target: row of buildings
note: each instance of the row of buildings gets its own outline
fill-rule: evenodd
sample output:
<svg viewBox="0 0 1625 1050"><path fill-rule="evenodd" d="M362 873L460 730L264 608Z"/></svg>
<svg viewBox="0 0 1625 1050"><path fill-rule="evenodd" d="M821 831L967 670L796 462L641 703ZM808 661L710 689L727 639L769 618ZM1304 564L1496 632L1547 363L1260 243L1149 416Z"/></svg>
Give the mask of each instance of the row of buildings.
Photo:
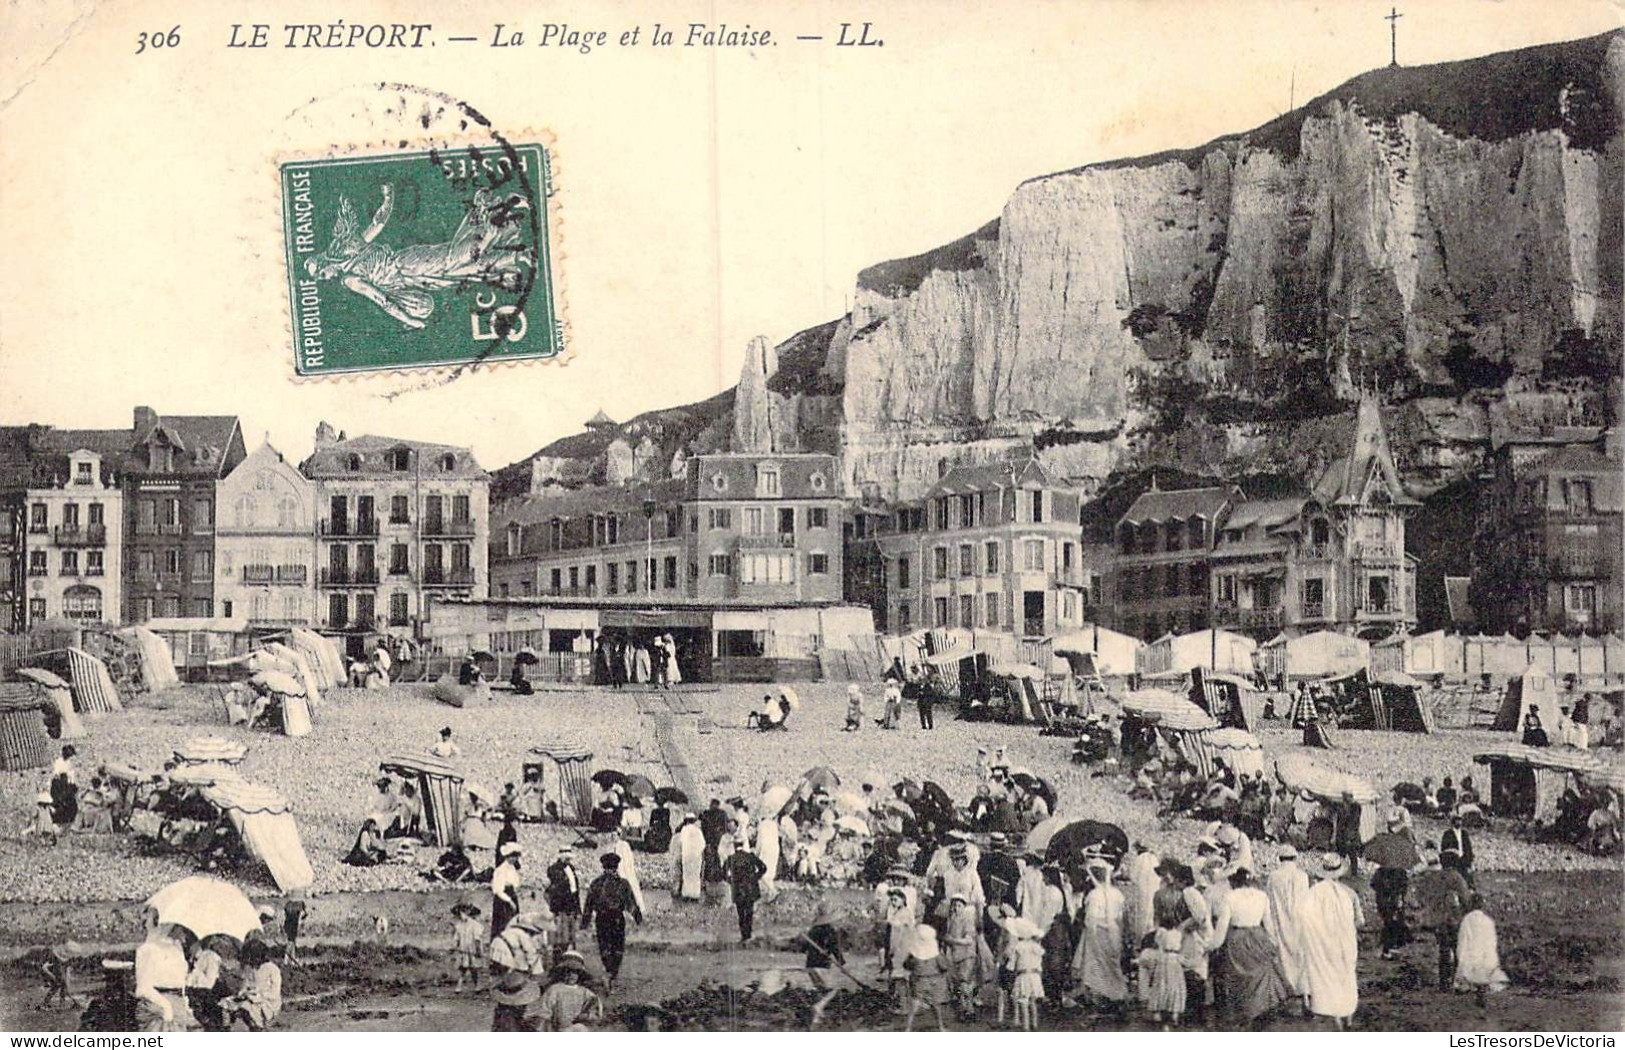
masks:
<svg viewBox="0 0 1625 1050"><path fill-rule="evenodd" d="M555 623L576 625L540 642L567 649L585 629L747 624L732 613L867 607L885 633L949 626L1044 638L1094 622L1145 639L1217 627L1263 639L1329 629L1374 640L1416 627L1417 560L1407 552L1406 523L1420 506L1400 477L1375 400L1361 403L1345 450L1298 496L1252 500L1232 484L1167 490L1153 482L1118 515L1094 514L1077 485L1049 476L1035 458L948 468L924 498L875 507L846 497L833 455L737 453L689 456L669 480L571 489L551 487L490 503L490 478L466 448L317 429L314 453L295 467L267 443L248 453L235 417L166 417L138 407L130 430L73 431L34 426L0 429L0 497L7 523L1 615L11 631L48 618L137 622L176 617L231 617L261 628L301 623L359 638L379 629L423 637L436 601L556 609ZM1475 536L1474 603L1482 626L1497 631L1610 631L1621 626L1621 461L1614 431L1498 441ZM717 626L710 649L760 650L762 632Z"/></svg>
<svg viewBox="0 0 1625 1050"><path fill-rule="evenodd" d="M0 626L15 632L49 619L134 623L191 618L236 620L255 627L306 625L357 636L389 626L409 633L427 613L432 595L472 596L485 594L488 477L466 448L367 436L349 439L324 424L316 433L315 452L296 468L268 443L248 453L236 417L165 416L138 406L128 430L63 430L40 426L0 428L0 520L5 525L0 600Z"/></svg>

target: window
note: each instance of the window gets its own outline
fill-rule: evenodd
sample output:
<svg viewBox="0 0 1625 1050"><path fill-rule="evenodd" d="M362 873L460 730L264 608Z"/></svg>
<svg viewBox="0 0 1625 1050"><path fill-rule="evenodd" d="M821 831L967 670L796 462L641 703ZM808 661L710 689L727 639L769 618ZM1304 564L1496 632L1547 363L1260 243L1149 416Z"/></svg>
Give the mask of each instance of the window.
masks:
<svg viewBox="0 0 1625 1050"><path fill-rule="evenodd" d="M988 541L985 545L984 551L985 555L985 572L988 576L1000 573L1000 554L1001 546L998 541Z"/></svg>
<svg viewBox="0 0 1625 1050"><path fill-rule="evenodd" d="M181 570L181 550L171 548L164 551L163 570L166 575L178 575Z"/></svg>
<svg viewBox="0 0 1625 1050"><path fill-rule="evenodd" d="M72 531L77 530L79 526L79 504L70 502L63 505L62 512L62 523L65 530Z"/></svg>
<svg viewBox="0 0 1625 1050"><path fill-rule="evenodd" d="M976 519L976 503L975 494L963 494L958 497L959 509L959 527L964 528L974 527L978 523Z"/></svg>
<svg viewBox="0 0 1625 1050"><path fill-rule="evenodd" d="M1303 580L1302 587L1302 615L1308 618L1319 618L1325 615L1325 581L1320 578L1312 578Z"/></svg>
<svg viewBox="0 0 1625 1050"><path fill-rule="evenodd" d="M138 531L151 532L156 526L156 503L152 500L140 500L137 505L137 514L136 519Z"/></svg>
<svg viewBox="0 0 1625 1050"><path fill-rule="evenodd" d="M233 602L230 600L223 600L222 605L222 615L227 618L231 618L233 614Z"/></svg>
<svg viewBox="0 0 1625 1050"><path fill-rule="evenodd" d="M1030 493L1031 509L1031 521L1034 523L1042 523L1044 519L1043 491L1034 491Z"/></svg>
<svg viewBox="0 0 1625 1050"><path fill-rule="evenodd" d="M34 550L29 552L29 576L43 576L48 573L47 552L43 550Z"/></svg>
<svg viewBox="0 0 1625 1050"><path fill-rule="evenodd" d="M161 524L168 526L178 526L180 522L180 501L176 499L165 499L162 508L163 517Z"/></svg>
<svg viewBox="0 0 1625 1050"><path fill-rule="evenodd" d="M372 624L375 620L375 595L369 592L357 593L355 600L355 615L358 623Z"/></svg>
<svg viewBox="0 0 1625 1050"><path fill-rule="evenodd" d="M743 520L744 532L749 535L761 535L765 532L763 509L759 507L749 507L744 510Z"/></svg>
<svg viewBox="0 0 1625 1050"><path fill-rule="evenodd" d="M678 559L674 556L666 556L663 563L663 570L664 586L668 589L675 589L678 585Z"/></svg>
<svg viewBox="0 0 1625 1050"><path fill-rule="evenodd" d="M193 505L191 526L195 530L211 530L214 526L214 506L212 500L196 500Z"/></svg>
<svg viewBox="0 0 1625 1050"><path fill-rule="evenodd" d="M454 495L452 501L452 514L454 522L467 525L471 520L470 496L466 495Z"/></svg>
<svg viewBox="0 0 1625 1050"><path fill-rule="evenodd" d="M975 617L974 608L975 596L970 594L959 595L959 622L962 627L971 628L975 626Z"/></svg>
<svg viewBox="0 0 1625 1050"><path fill-rule="evenodd" d="M456 543L451 548L451 566L454 571L466 574L472 570L471 557L471 546L466 543Z"/></svg>
<svg viewBox="0 0 1625 1050"><path fill-rule="evenodd" d="M1062 617L1068 621L1075 620L1077 616L1077 593L1071 590L1062 591Z"/></svg>
<svg viewBox="0 0 1625 1050"><path fill-rule="evenodd" d="M990 592L984 596L985 616L986 626L993 628L998 626L1000 621L1000 607L1002 603L1001 595L997 592Z"/></svg>
<svg viewBox="0 0 1625 1050"><path fill-rule="evenodd" d="M153 619L156 613L155 604L155 600L150 597L146 597L139 600L136 611L139 620L146 621Z"/></svg>
<svg viewBox="0 0 1625 1050"><path fill-rule="evenodd" d="M934 599L933 608L935 619L935 626L942 627L948 626L948 599L945 597L938 597Z"/></svg>
<svg viewBox="0 0 1625 1050"><path fill-rule="evenodd" d="M1229 603L1235 603L1235 576L1231 574L1225 574L1218 577L1218 598L1220 602Z"/></svg>
<svg viewBox="0 0 1625 1050"><path fill-rule="evenodd" d="M962 544L959 548L959 576L968 577L974 575L975 571L974 547L970 544Z"/></svg>
<svg viewBox="0 0 1625 1050"><path fill-rule="evenodd" d="M778 511L778 532L782 535L793 535L795 531L795 516L794 509L789 507L780 507Z"/></svg>
<svg viewBox="0 0 1625 1050"><path fill-rule="evenodd" d="M1024 542L1024 569L1028 571L1042 571L1045 567L1044 540L1031 539Z"/></svg>
<svg viewBox="0 0 1625 1050"><path fill-rule="evenodd" d="M409 557L407 544L395 543L390 546L389 571L391 575L404 575L409 573Z"/></svg>
<svg viewBox="0 0 1625 1050"><path fill-rule="evenodd" d="M73 550L66 550L61 553L61 561L58 575L69 576L75 576L79 574L78 552Z"/></svg>
<svg viewBox="0 0 1625 1050"><path fill-rule="evenodd" d="M665 538L678 538L681 532L682 511L680 507L672 507L665 510Z"/></svg>
<svg viewBox="0 0 1625 1050"><path fill-rule="evenodd" d="M92 465L89 461L76 461L74 465L75 471L75 476L74 480L76 484L85 485L93 483L94 479Z"/></svg>
<svg viewBox="0 0 1625 1050"><path fill-rule="evenodd" d="M911 586L911 570L910 561L907 556L900 556L897 560L897 585L900 590L908 590Z"/></svg>
<svg viewBox="0 0 1625 1050"><path fill-rule="evenodd" d="M626 585L625 589L627 594L636 593L638 580L637 561L629 561L625 563L625 575Z"/></svg>
<svg viewBox="0 0 1625 1050"><path fill-rule="evenodd" d="M730 508L722 507L720 508L710 508L708 514L709 528L713 530L725 530L731 528L731 513Z"/></svg>
<svg viewBox="0 0 1625 1050"><path fill-rule="evenodd" d="M775 466L759 466L757 470L757 495L764 497L778 497L781 493L781 479L779 469Z"/></svg>
<svg viewBox="0 0 1625 1050"><path fill-rule="evenodd" d="M457 463L455 454L451 453L446 453L441 456L440 461L440 469L444 472L451 472L456 469Z"/></svg>
<svg viewBox="0 0 1625 1050"><path fill-rule="evenodd" d="M933 501L933 527L938 530L946 530L949 526L949 502L947 497L942 497Z"/></svg>
<svg viewBox="0 0 1625 1050"><path fill-rule="evenodd" d="M211 599L204 598L192 599L191 606L191 616L206 618L213 616L213 603ZM194 641L204 637L201 633L193 635Z"/></svg>
<svg viewBox="0 0 1625 1050"><path fill-rule="evenodd" d="M88 523L92 526L101 526L105 524L105 509L103 504L99 503L90 503L88 506Z"/></svg>
<svg viewBox="0 0 1625 1050"><path fill-rule="evenodd" d="M1392 611L1389 577L1384 576L1373 576L1368 579L1368 611L1375 612L1387 612Z"/></svg>
<svg viewBox="0 0 1625 1050"><path fill-rule="evenodd" d="M409 497L402 495L391 496L389 521L393 524L405 524L410 522L409 507Z"/></svg>
<svg viewBox="0 0 1625 1050"><path fill-rule="evenodd" d="M569 589L572 594L578 592L580 588L579 567L575 566L571 566L568 570L569 582Z"/></svg>
<svg viewBox="0 0 1625 1050"><path fill-rule="evenodd" d="M615 595L619 593L619 563L609 563L606 567L606 593L609 595Z"/></svg>
<svg viewBox="0 0 1625 1050"><path fill-rule="evenodd" d="M828 555L821 553L808 554L808 572L813 575L825 575L829 572Z"/></svg>
<svg viewBox="0 0 1625 1050"><path fill-rule="evenodd" d="M693 583L699 579L700 572L698 562L689 560L688 565L687 577L690 583Z"/></svg>
<svg viewBox="0 0 1625 1050"><path fill-rule="evenodd" d="M403 626L408 624L409 620L408 594L404 592L395 592L390 595L389 602L389 610L390 624L394 626Z"/></svg>
<svg viewBox="0 0 1625 1050"><path fill-rule="evenodd" d="M213 555L210 550L193 551L191 576L195 579L205 579L213 575Z"/></svg>
<svg viewBox="0 0 1625 1050"><path fill-rule="evenodd" d="M41 598L31 598L29 601L29 614L30 620L35 621L42 620L47 618L47 605L45 599ZM151 619L150 614L145 619Z"/></svg>
<svg viewBox="0 0 1625 1050"><path fill-rule="evenodd" d="M99 576L104 574L104 552L97 550L91 550L86 553L86 575Z"/></svg>
<svg viewBox="0 0 1625 1050"><path fill-rule="evenodd" d="M43 503L35 503L30 506L29 531L38 533L47 531L48 525L48 512L47 505Z"/></svg>
<svg viewBox="0 0 1625 1050"><path fill-rule="evenodd" d="M909 602L904 601L899 603L898 608L898 626L900 631L905 632L909 631L912 626L911 607Z"/></svg>
<svg viewBox="0 0 1625 1050"><path fill-rule="evenodd" d="M550 591L556 594L562 590L562 569L555 568L550 571Z"/></svg>
<svg viewBox="0 0 1625 1050"><path fill-rule="evenodd" d="M443 497L438 495L425 496L424 507L425 531L432 535L440 532L443 527Z"/></svg>
<svg viewBox="0 0 1625 1050"><path fill-rule="evenodd" d="M807 528L812 529L828 528L828 508L820 507L813 507L807 509Z"/></svg>
<svg viewBox="0 0 1625 1050"><path fill-rule="evenodd" d="M711 576L726 576L730 574L730 559L727 553L712 553L708 560L708 571Z"/></svg>
<svg viewBox="0 0 1625 1050"><path fill-rule="evenodd" d="M1567 586L1565 596L1565 610L1569 619L1580 625L1589 624L1596 611L1596 586L1592 584L1572 584Z"/></svg>
<svg viewBox="0 0 1625 1050"><path fill-rule="evenodd" d="M925 512L923 506L913 508L905 508L897 512L897 532L913 532L922 531L925 526Z"/></svg>
<svg viewBox="0 0 1625 1050"><path fill-rule="evenodd" d="M944 547L938 547L933 549L933 577L939 580L946 579L948 575L948 549Z"/></svg>
<svg viewBox="0 0 1625 1050"><path fill-rule="evenodd" d="M795 556L789 552L751 552L740 554L740 581L747 584L786 584L795 582Z"/></svg>
<svg viewBox="0 0 1625 1050"><path fill-rule="evenodd" d="M1570 513L1590 513L1592 509L1592 488L1590 480L1572 480L1565 483L1567 491L1567 508Z"/></svg>
<svg viewBox="0 0 1625 1050"><path fill-rule="evenodd" d="M155 552L148 550L137 551L136 560L136 572L137 576L150 577L155 575Z"/></svg>

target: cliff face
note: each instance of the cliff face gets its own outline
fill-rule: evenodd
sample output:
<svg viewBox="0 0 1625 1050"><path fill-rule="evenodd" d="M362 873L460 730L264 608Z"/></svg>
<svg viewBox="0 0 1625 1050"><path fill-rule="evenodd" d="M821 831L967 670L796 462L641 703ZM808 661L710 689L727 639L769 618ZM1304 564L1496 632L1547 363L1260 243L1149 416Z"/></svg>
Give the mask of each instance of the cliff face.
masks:
<svg viewBox="0 0 1625 1050"><path fill-rule="evenodd" d="M940 461L984 458L1055 431L1098 436L1046 451L1068 473L1098 476L1125 462L1171 460L1196 469L1235 467L1308 416L1335 412L1360 386L1380 388L1390 401L1417 403L1419 442L1444 483L1457 461L1448 446L1482 441L1482 427L1461 427L1462 362L1491 370L1490 394L1516 397L1538 378L1564 336L1619 345L1621 151L1616 116L1625 43L1618 34L1437 67L1376 71L1254 132L1195 150L1039 177L1018 187L997 222L934 252L863 271L850 318L792 339L804 360L811 340L826 349L822 370L801 364L789 382L747 375L739 400L790 405L819 378L821 398L840 390L839 438L849 481L884 496L915 495L937 477ZM1188 379L1190 409L1173 422L1158 410L1156 383ZM1280 377L1307 369L1318 381L1281 388ZM1576 412L1598 411L1582 393ZM1208 411L1214 394L1228 410Z"/></svg>
<svg viewBox="0 0 1625 1050"><path fill-rule="evenodd" d="M1303 472L1344 450L1316 444L1360 389L1377 389L1391 405L1396 454L1422 488L1443 486L1479 464L1494 410L1596 423L1611 410L1596 391L1619 371L1623 157L1619 129L1625 36L1618 33L1437 66L1375 70L1258 129L1195 149L1096 165L1033 179L1017 187L998 219L931 253L875 265L859 274L852 313L773 346L752 344L727 418L679 427L644 425L669 458L674 440L740 449L839 453L850 489L883 499L920 495L947 463L988 459L1031 444L1058 475L1097 480L1116 468L1157 463L1201 473Z"/></svg>

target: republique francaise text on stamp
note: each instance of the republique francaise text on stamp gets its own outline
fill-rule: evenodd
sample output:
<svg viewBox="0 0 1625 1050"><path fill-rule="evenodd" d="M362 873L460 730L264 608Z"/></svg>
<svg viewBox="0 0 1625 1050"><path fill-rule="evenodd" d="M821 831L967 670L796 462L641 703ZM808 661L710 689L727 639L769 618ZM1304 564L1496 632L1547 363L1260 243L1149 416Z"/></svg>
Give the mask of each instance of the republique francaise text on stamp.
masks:
<svg viewBox="0 0 1625 1050"><path fill-rule="evenodd" d="M549 258L550 164L545 146L501 144L282 163L280 172L295 370L302 377L552 358L564 348Z"/></svg>

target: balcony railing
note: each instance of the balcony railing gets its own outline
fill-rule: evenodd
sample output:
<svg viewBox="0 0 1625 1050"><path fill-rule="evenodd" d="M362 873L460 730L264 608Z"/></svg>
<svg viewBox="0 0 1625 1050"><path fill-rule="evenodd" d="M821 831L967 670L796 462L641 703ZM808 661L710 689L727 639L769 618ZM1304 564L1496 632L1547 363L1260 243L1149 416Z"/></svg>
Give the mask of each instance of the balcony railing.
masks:
<svg viewBox="0 0 1625 1050"><path fill-rule="evenodd" d="M1331 559L1334 555L1329 544L1310 544L1301 549L1301 558L1305 561L1322 561Z"/></svg>
<svg viewBox="0 0 1625 1050"><path fill-rule="evenodd" d="M1358 559L1366 561L1381 560L1398 560L1402 553L1396 543L1384 542L1360 541L1355 546L1355 555Z"/></svg>
<svg viewBox="0 0 1625 1050"><path fill-rule="evenodd" d="M447 569L436 567L431 567L424 570L423 583L429 586L459 586L463 587L472 586L474 582L474 568L457 568Z"/></svg>
<svg viewBox="0 0 1625 1050"><path fill-rule="evenodd" d="M91 524L83 526L60 526L55 529L55 542L62 546L104 546L106 542L106 528L104 524Z"/></svg>
<svg viewBox="0 0 1625 1050"><path fill-rule="evenodd" d="M156 525L156 533L160 535L182 535L184 528L182 524L178 523L160 523Z"/></svg>
<svg viewBox="0 0 1625 1050"><path fill-rule="evenodd" d="M28 529L29 534L38 535L46 535L50 534L50 527L46 524L42 522L30 522Z"/></svg>
<svg viewBox="0 0 1625 1050"><path fill-rule="evenodd" d="M48 568L43 565L30 565L27 574L31 577L43 577L48 575Z"/></svg>
<svg viewBox="0 0 1625 1050"><path fill-rule="evenodd" d="M1213 614L1215 625L1223 627L1236 627L1250 631L1278 631L1284 623L1284 610L1280 607L1242 609L1231 603L1215 603Z"/></svg>
<svg viewBox="0 0 1625 1050"><path fill-rule="evenodd" d="M308 566L297 564L276 565L276 582L280 584L303 584L307 582L309 577Z"/></svg>
<svg viewBox="0 0 1625 1050"><path fill-rule="evenodd" d="M319 522L319 534L325 537L357 537L376 536L378 532L378 522L376 517L353 519L324 519Z"/></svg>
<svg viewBox="0 0 1625 1050"><path fill-rule="evenodd" d="M476 531L475 522L471 519L438 519L430 518L424 520L422 528L423 535L431 537L473 537Z"/></svg>
<svg viewBox="0 0 1625 1050"><path fill-rule="evenodd" d="M598 587L594 585L583 585L585 586L549 588L544 590L543 596L552 597L585 598L590 598L598 596Z"/></svg>
<svg viewBox="0 0 1625 1050"><path fill-rule="evenodd" d="M270 564L242 565L241 572L241 581L246 584L268 584L275 581L275 566Z"/></svg>
<svg viewBox="0 0 1625 1050"><path fill-rule="evenodd" d="M796 540L794 533L769 533L765 534L747 534L739 536L737 546L742 549L794 548Z"/></svg>
<svg viewBox="0 0 1625 1050"><path fill-rule="evenodd" d="M320 570L319 582L323 586L373 586L379 582L379 574L376 567L362 567L350 568L330 567Z"/></svg>
<svg viewBox="0 0 1625 1050"><path fill-rule="evenodd" d="M388 624L392 627L402 627L410 625L410 617L404 614L397 614L391 613L388 618Z"/></svg>
<svg viewBox="0 0 1625 1050"><path fill-rule="evenodd" d="M101 565L96 565L92 566L87 566L83 573L86 576L100 577L105 575L105 568Z"/></svg>
<svg viewBox="0 0 1625 1050"><path fill-rule="evenodd" d="M392 576L402 577L410 575L410 568L409 564L403 563L389 565L388 574Z"/></svg>
<svg viewBox="0 0 1625 1050"><path fill-rule="evenodd" d="M1305 620L1320 620L1326 618L1326 607L1324 601L1320 602L1303 602L1301 610L1301 617Z"/></svg>
<svg viewBox="0 0 1625 1050"><path fill-rule="evenodd" d="M1547 575L1563 578L1586 578L1602 575L1605 571L1603 559L1594 551L1560 551L1548 552L1544 560Z"/></svg>

